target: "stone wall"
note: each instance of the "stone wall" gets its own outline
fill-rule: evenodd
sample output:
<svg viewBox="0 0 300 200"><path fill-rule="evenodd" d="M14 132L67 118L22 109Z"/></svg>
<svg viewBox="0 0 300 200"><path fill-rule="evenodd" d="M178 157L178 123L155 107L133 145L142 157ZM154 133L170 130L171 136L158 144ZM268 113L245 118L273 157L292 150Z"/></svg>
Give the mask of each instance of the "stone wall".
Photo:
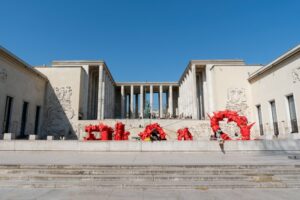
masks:
<svg viewBox="0 0 300 200"><path fill-rule="evenodd" d="M24 102L28 102L27 121L25 127L25 135L34 134L39 134L34 132L35 122L36 109L39 105L41 108L40 112L42 113L44 106L45 89L47 81L46 77L39 76L35 70L31 69L19 60L15 58L10 56L4 52L0 51L0 123L0 135L4 130L4 117L6 101L6 97L9 96L13 98L12 111L9 128L9 132L14 133L17 137L20 133L23 105ZM39 123L40 124L43 122L43 118L40 114ZM40 125L38 131L38 133L40 129Z"/></svg>
<svg viewBox="0 0 300 200"><path fill-rule="evenodd" d="M271 110L270 101L275 101L279 129L279 133L278 137L281 138L288 137L291 132L291 126L288 103L287 98L288 95L293 95L295 104L296 114L298 121L298 130L300 130L300 53L298 50L298 53L294 54L280 63L274 64L272 68L259 76L251 80L251 101L252 99L251 111L252 117L257 123L254 128L259 135L257 104L261 106L262 119L263 127L264 132L267 137L274 137L274 129Z"/></svg>
<svg viewBox="0 0 300 200"><path fill-rule="evenodd" d="M167 140L177 140L177 130L181 128L188 127L194 136L195 140L208 140L211 134L211 130L209 121L199 120L183 120L171 119L169 120L165 119L161 120L153 119L154 120L146 119L107 119L102 121L92 120L81 120L77 122L77 126L76 130L78 138L82 139L86 134L84 130L84 126L92 124L93 125L99 124L101 122L114 128L116 122L121 122L125 124L125 129L131 133L130 138L134 137L138 137L138 134L144 130L145 126L151 123L159 123L164 130L167 134Z"/></svg>
<svg viewBox="0 0 300 200"><path fill-rule="evenodd" d="M81 67L62 67L58 69L54 67L40 67L35 68L47 76L49 80L49 82L46 93L46 106L44 114L45 122L43 125L43 131L40 135L41 138L45 138L47 135L51 135L57 138L61 137L65 137L69 139L73 139L77 138L74 128L79 117L79 104L81 95L80 94L82 88L82 81L81 81L83 70Z"/></svg>
<svg viewBox="0 0 300 200"><path fill-rule="evenodd" d="M103 90L104 95L104 99L103 97L104 103L104 114L103 118L106 119L111 119L115 118L115 100L116 102L115 95L115 89L114 82L109 75L108 69L104 68L103 74L104 92Z"/></svg>
<svg viewBox="0 0 300 200"><path fill-rule="evenodd" d="M227 109L237 111L240 115L244 115L251 121L253 121L250 108L251 104L251 91L250 84L247 79L248 79L250 74L262 67L260 66L248 66L242 65L244 66L216 66L211 70L212 76L213 85L214 107L215 111L223 110Z"/></svg>

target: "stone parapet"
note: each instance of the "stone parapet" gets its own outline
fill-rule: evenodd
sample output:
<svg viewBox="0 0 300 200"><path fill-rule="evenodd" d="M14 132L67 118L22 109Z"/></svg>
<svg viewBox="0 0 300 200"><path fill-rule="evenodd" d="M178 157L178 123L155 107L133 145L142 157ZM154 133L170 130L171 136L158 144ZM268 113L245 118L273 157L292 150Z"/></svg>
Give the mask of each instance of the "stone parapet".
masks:
<svg viewBox="0 0 300 200"><path fill-rule="evenodd" d="M107 141L109 142L98 141L54 140L4 140L0 142L0 151L69 151L92 152L220 152L220 147L217 141L167 141L153 142L131 141ZM252 141L229 141L224 144L224 151L296 151L300 151L300 140L254 140Z"/></svg>

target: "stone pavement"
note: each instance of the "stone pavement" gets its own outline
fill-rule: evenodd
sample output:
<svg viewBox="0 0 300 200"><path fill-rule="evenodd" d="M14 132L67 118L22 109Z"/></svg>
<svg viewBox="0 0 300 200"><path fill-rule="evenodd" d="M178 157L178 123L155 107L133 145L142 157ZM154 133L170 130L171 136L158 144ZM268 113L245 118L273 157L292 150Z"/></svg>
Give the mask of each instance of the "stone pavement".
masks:
<svg viewBox="0 0 300 200"><path fill-rule="evenodd" d="M85 189L74 189L70 188L66 189L31 189L18 188L14 189L0 189L0 200L31 200L35 199L42 200L58 200L62 199L79 200L99 199L104 200L169 200L182 200L186 199L193 200L232 200L236 199L241 200L256 200L260 199L281 200L298 200L299 198L300 189L246 189L224 190L219 189L217 190L145 190L129 190L107 189L97 189L93 190Z"/></svg>
<svg viewBox="0 0 300 200"><path fill-rule="evenodd" d="M293 152L272 151L238 152L230 152L226 153L218 152L146 152L82 152L60 151L0 151L0 164L50 164L79 165L86 164L109 165L193 165L210 164L214 165L216 164L220 165L225 164L283 164L300 164L300 160L295 160L287 158L290 155L300 155L299 151Z"/></svg>

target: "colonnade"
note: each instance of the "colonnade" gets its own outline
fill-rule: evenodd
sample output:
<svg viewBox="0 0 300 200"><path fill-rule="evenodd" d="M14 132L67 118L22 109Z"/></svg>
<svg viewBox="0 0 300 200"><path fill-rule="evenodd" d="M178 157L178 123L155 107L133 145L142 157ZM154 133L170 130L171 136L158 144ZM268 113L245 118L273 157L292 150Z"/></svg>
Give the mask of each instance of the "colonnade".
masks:
<svg viewBox="0 0 300 200"><path fill-rule="evenodd" d="M144 118L145 116L146 96L149 92L149 97L150 117L169 118L174 117L176 108L174 102L174 87L178 87L177 83L166 84L168 83L163 84L153 83L154 84L144 83L132 83L134 84L126 83L120 83L121 103L121 118ZM154 105L154 93L158 93L158 116L155 115ZM166 110L164 110L163 99L163 94L166 94Z"/></svg>
<svg viewBox="0 0 300 200"><path fill-rule="evenodd" d="M205 113L210 111L209 107L208 93L207 74L209 73L206 66L200 66L198 67L194 64L187 69L184 75L179 82L179 96L178 100L179 118L202 119L206 119Z"/></svg>
<svg viewBox="0 0 300 200"><path fill-rule="evenodd" d="M110 74L104 65L105 64L102 64L98 66L90 66L89 75L89 86L88 119L96 119L100 120L106 118L114 118L115 100L115 85Z"/></svg>

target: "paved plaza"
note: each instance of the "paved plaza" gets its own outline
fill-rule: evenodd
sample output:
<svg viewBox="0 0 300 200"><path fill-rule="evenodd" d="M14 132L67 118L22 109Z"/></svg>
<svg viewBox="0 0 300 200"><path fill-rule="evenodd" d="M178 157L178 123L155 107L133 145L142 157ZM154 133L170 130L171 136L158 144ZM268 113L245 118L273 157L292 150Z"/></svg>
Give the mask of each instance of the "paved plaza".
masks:
<svg viewBox="0 0 300 200"><path fill-rule="evenodd" d="M81 152L59 151L0 151L0 164L29 164L33 165L38 164L42 164L81 165L87 164L92 165L169 165L208 165L245 164L288 164L300 165L300 160L290 159L287 156L294 155L300 155L300 151L291 152L273 151L235 152L229 152L225 153L219 152Z"/></svg>
<svg viewBox="0 0 300 200"><path fill-rule="evenodd" d="M80 200L98 199L105 200L155 200L153 199L161 200L182 200L186 199L193 200L231 200L235 199L244 200L256 200L260 199L273 200L298 200L300 189L250 189L228 190L137 190L99 189L90 190L86 189L71 189L73 188L65 189L0 189L1 199L22 200L31 200L35 199L44 200L50 200L54 199L57 200L61 199Z"/></svg>

